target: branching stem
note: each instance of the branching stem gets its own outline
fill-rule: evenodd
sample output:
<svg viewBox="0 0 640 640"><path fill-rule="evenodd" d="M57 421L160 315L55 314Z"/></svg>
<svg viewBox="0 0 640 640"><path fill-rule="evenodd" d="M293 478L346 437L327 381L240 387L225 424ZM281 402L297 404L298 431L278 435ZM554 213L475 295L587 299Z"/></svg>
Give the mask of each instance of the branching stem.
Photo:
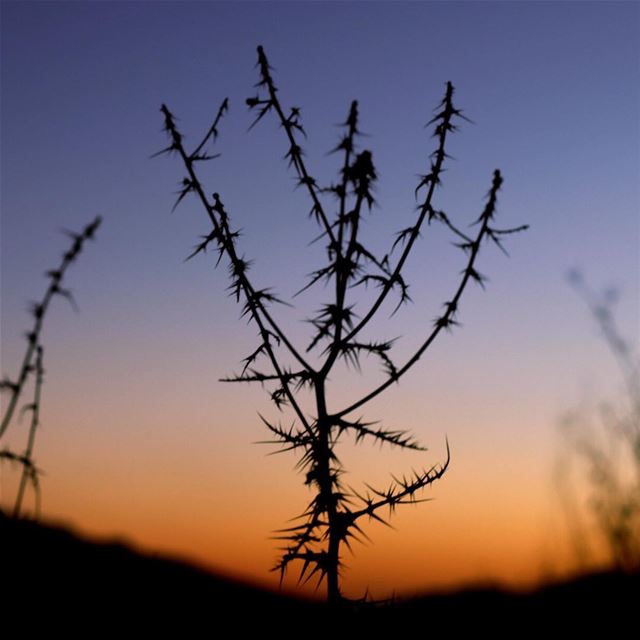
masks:
<svg viewBox="0 0 640 640"><path fill-rule="evenodd" d="M265 302L279 302L268 289L256 290L247 277L248 263L238 255L228 216L217 193L211 205L196 174L194 162L214 158L203 153L205 143L217 134L217 125L228 103L224 101L212 126L192 155L186 152L172 115L164 104L162 108L171 143L164 152L178 152L188 172L177 202L190 192L195 192L208 214L213 230L191 255L204 251L210 241L217 241L219 255L229 258L233 293L237 301L244 297L244 311L257 325L263 342L244 362L243 372L223 380L230 382L278 383L270 398L279 410L287 403L297 416L290 428L261 418L283 451L292 451L300 456L297 467L305 473L305 483L313 492L313 498L299 518L301 522L281 531L278 537L286 542L275 568L283 578L291 562L301 564L300 583L317 576L319 585L325 580L329 602L341 601L340 576L342 543L351 549L351 541L367 538L357 522L365 516L384 523L378 512L386 507L392 513L398 505L422 501L417 494L441 478L449 467L450 455L448 441L446 463L424 469L407 478L395 478L387 490L372 489L364 496L342 484L343 467L335 452L344 432L354 434L357 444L365 439L405 449L425 451L408 432L372 426L375 422L344 418L399 380L423 355L443 329L454 327L459 303L470 279L482 285L484 279L475 268L481 245L488 237L502 249L502 237L527 228L495 229L492 224L502 177L496 169L486 205L476 223L481 226L474 238L458 229L443 212L434 210L433 197L443 171L448 133L455 131L454 118L465 118L453 104L453 85L448 83L437 114L428 124L435 124L436 150L431 154L430 169L421 178L416 191L427 189L414 225L400 232L389 253L379 260L359 239L363 206L373 206L372 186L377 177L370 150L356 152L355 139L358 134L358 102L352 102L338 150L344 151L339 184L321 190L305 165L295 133L304 134L297 107L285 116L264 50L258 46L259 94L246 100L248 107L258 113L250 129L273 109L290 145L286 157L297 173L299 185L304 186L312 202L312 212L327 239L327 264L314 272L302 292L321 280L334 281L333 302L324 305L311 321L316 330L305 352L310 352L322 341L326 360L316 371L292 344L267 309ZM375 341L358 339L358 335L378 312L391 290L399 287L401 295L399 306L410 299L401 273L423 227L434 220L444 225L462 242L457 245L467 256L464 272L444 312L420 346L402 366L397 368L390 355L394 340ZM326 380L339 357L359 370L362 356L374 355L383 365L387 378L364 397L337 413L328 412ZM354 323L355 305L349 305L348 292L352 287L371 282L382 289L360 321ZM316 416L306 417L295 395L307 386L313 390ZM271 342L272 337L284 345L297 364L295 372L282 366ZM339 199L335 220L331 223L320 200L321 192L333 192ZM265 372L253 366L254 359L266 354L274 371ZM399 242L405 243L394 269L390 268L388 257Z"/></svg>

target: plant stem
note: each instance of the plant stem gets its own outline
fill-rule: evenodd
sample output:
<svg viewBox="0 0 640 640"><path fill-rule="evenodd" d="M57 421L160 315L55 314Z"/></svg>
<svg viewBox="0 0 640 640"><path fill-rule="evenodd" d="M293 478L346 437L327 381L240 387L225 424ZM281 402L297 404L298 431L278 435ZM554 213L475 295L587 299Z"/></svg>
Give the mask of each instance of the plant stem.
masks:
<svg viewBox="0 0 640 640"><path fill-rule="evenodd" d="M26 487L30 478L36 490L36 496L38 495L37 472L32 462L32 457L35 441L36 431L39 425L39 421L41 398L41 394L44 372L42 363L43 359L43 349L39 344L36 349L36 378L33 404L31 408L32 414L27 446L25 451L24 458L25 462L22 466L22 472L19 487L13 512L13 518L19 517ZM37 505L36 514L38 513L39 508ZM26 464L27 461L32 464Z"/></svg>
<svg viewBox="0 0 640 640"><path fill-rule="evenodd" d="M28 375L32 368L32 362L35 349L38 343L45 316L53 296L57 294L62 295L72 300L68 291L63 290L60 286L68 267L77 257L81 251L85 240L93 238L95 232L101 222L99 215L93 222L86 226L81 234L71 234L73 242L69 250L63 254L63 259L58 268L48 273L51 281L40 303L35 304L33 313L35 320L32 330L27 334L28 344L17 381L11 385L11 397L4 415L0 424L0 438L2 437L11 421L20 395Z"/></svg>
<svg viewBox="0 0 640 640"><path fill-rule="evenodd" d="M463 272L463 276L453 297L447 305L447 310L445 314L436 324L434 329L416 352L397 372L395 376L391 376L383 383L363 398L336 414L335 417L341 417L370 401L395 382L414 365L433 342L443 328L448 326L458 307L459 301L470 279L474 277L474 266L480 247L489 227L489 222L495 210L497 193L502 183L502 178L499 171L494 171L494 178L487 205L479 220L483 222L475 240L471 246L471 251L467 266Z"/></svg>
<svg viewBox="0 0 640 640"><path fill-rule="evenodd" d="M321 375L316 378L315 389L318 417L317 423L318 429L317 472L319 490L322 500L322 505L327 514L327 527L329 539L325 569L327 580L327 597L329 602L334 603L341 599L339 587L339 547L341 541L337 524L337 497L334 492L334 482L331 469L331 445L330 441L331 425L326 406L324 379Z"/></svg>

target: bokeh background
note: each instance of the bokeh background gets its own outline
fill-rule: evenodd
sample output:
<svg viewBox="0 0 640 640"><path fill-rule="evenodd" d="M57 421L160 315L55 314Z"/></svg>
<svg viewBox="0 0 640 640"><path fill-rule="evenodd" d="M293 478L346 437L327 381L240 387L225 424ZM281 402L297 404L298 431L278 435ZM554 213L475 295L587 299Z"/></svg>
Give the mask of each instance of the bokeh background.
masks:
<svg viewBox="0 0 640 640"><path fill-rule="evenodd" d="M489 278L486 291L469 289L460 308L461 328L441 337L405 379L362 410L362 416L412 431L430 450L420 455L346 443L339 451L353 485L384 485L392 474L443 461L448 437L453 461L444 479L425 493L433 502L399 510L390 529L374 523L366 530L373 541L346 558L345 589L349 595L402 593L486 581L524 587L575 568L572 544L554 477L561 446L557 427L568 409L618 394L622 380L584 304L566 282L567 270L579 267L596 289L615 285L619 293L615 311L622 333L637 343L639 322L640 8L636 2L6 2L1 4L1 374L13 375L19 367L29 324L28 301L39 298L47 284L42 274L56 263L67 242L59 229L79 229L100 213L104 225L67 278L81 312L56 299L44 332L47 377L35 459L43 469L43 516L94 536L124 539L148 550L176 554L227 574L273 586L277 542L268 537L304 509L309 496L290 454L267 456L275 447L253 444L269 437L256 413L278 417L262 389L221 383L257 345L256 333L227 294L225 267L214 269L215 254L183 262L208 222L194 198L170 213L183 169L176 157L149 158L166 145L159 105L167 102L188 140L196 145L226 95L231 106L215 149L222 157L202 167L202 180L226 202L259 286L272 286L286 298L303 286L308 273L322 264L322 246L308 244L318 231L307 217L309 205L282 158L288 149L282 132L269 115L247 134L252 117L243 101L256 92L256 44L265 46L285 107L299 106L309 138L302 143L312 172L325 184L336 178L340 158L331 155L352 99L359 99L364 148L372 149L380 178L365 236L381 254L389 248L395 232L411 224L418 173L425 173L435 141L425 127L449 80L456 86L456 103L470 119L451 139L446 173L435 203L462 226L478 216L495 167L504 173L498 213L503 226L532 225L527 233L508 239L508 259L493 246L484 249L477 268ZM398 361L420 342L459 279L463 257L443 230L429 228L405 270L414 303L389 320L389 304L369 336L398 340ZM356 399L382 378L373 360L361 375L343 368L332 380L333 409ZM299 344L310 334L306 318L331 292L319 286L299 298L296 310L277 310ZM17 472L5 463L0 470L2 505L12 502ZM27 424L13 424L3 444L19 450L23 446Z"/></svg>

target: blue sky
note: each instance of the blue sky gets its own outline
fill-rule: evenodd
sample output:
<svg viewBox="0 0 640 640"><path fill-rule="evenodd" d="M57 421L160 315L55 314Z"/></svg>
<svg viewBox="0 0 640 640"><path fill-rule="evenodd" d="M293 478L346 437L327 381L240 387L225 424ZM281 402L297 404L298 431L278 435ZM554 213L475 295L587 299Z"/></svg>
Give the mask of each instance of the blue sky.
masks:
<svg viewBox="0 0 640 640"><path fill-rule="evenodd" d="M439 201L461 220L477 213L494 168L500 168L506 180L499 205L506 225L529 223L532 231L513 242L514 260L489 255L489 273L500 274L513 308L536 307L545 315L566 303L561 315L577 323L583 312L566 288L564 272L574 266L582 267L595 286L614 283L622 289L626 329L637 320L638 264L638 7L636 3L522 3L219 2L9 3L2 4L2 248L5 327L20 323L21 296L37 287L35 255L51 244L58 226L76 227L98 212L105 217L99 274L106 282L94 282L94 296L109 283L137 277L148 294L179 279L186 269L202 271L176 262L206 227L195 202L168 218L173 190L182 176L178 164L165 159L149 161L149 155L164 144L158 105L165 101L179 117L186 134L196 141L224 96L230 96L231 112L221 128L220 159L208 167L212 187L222 193L238 226L245 230L247 251L267 271L273 256L269 249L261 263L264 233L284 227L299 253L315 231L302 215L308 208L301 192L292 193L293 178L280 159L287 150L275 123L266 121L246 135L250 119L244 104L256 79L255 45L262 42L274 67L284 103L299 106L310 137L304 146L317 176L329 182L336 174L335 157L324 155L334 144L351 99L360 100L362 122L379 171L379 209L372 220L372 239L406 226L417 173L423 172L433 143L423 128L449 79L457 87L457 103L474 121L452 139L452 161ZM78 270L79 284L90 276ZM305 253L287 259L303 262Z"/></svg>

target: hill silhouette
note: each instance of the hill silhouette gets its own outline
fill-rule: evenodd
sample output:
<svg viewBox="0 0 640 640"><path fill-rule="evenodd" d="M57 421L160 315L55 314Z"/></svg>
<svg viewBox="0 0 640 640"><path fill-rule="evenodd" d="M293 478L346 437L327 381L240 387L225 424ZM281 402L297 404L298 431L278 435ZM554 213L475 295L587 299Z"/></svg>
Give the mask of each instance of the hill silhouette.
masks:
<svg viewBox="0 0 640 640"><path fill-rule="evenodd" d="M200 569L185 562L141 553L119 542L92 542L64 528L10 518L0 512L0 539L3 551L2 558L3 612L55 612L66 615L64 626L82 620L97 623L102 627L122 624L142 626L148 630L177 625L213 629L233 629L233 635L252 630L310 635L340 629L337 637L348 637L353 631L392 629L396 631L418 629L427 624L432 629L452 626L458 628L509 628L513 623L536 627L547 623L562 624L576 628L604 622L609 628L634 623L640 594L640 576L612 572L591 575L565 583L547 586L525 594L518 594L492 588L480 588L445 594L432 594L379 605L352 605L341 608L265 590Z"/></svg>

